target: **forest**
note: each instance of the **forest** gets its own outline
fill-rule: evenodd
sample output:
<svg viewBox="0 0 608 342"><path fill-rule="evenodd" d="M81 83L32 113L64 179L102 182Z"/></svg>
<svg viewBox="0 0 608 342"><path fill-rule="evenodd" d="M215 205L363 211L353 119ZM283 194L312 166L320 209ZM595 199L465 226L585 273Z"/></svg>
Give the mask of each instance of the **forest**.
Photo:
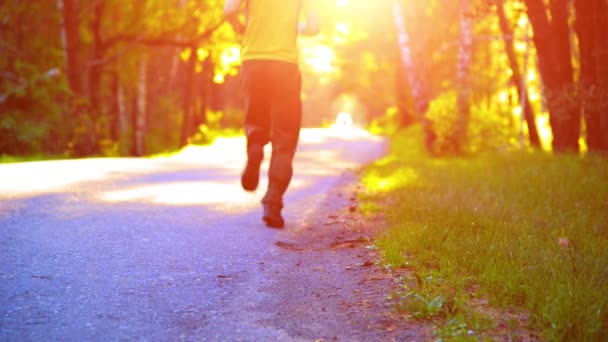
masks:
<svg viewBox="0 0 608 342"><path fill-rule="evenodd" d="M572 153L608 153L608 39L608 0L431 0L337 0L321 1L322 33L314 38L300 38L305 126L322 126L333 122L339 113L349 113L357 125L386 134L419 122L424 129L426 149L433 155L460 155L489 150L532 149ZM92 156L141 156L176 150L189 144L206 144L219 134L238 133L242 122L239 91L240 35L222 16L222 0L151 0L131 1L105 0L7 1L0 2L0 155L77 157Z"/></svg>
<svg viewBox="0 0 608 342"><path fill-rule="evenodd" d="M376 259L360 264L396 277L387 297L395 314L433 326L435 340L505 340L608 341L608 0L314 0L319 6L322 27L320 35L299 38L304 127L330 127L337 123L367 130L366 136L390 147L384 157L356 171L360 180L344 211L353 217L352 226L333 211L325 225L295 232L336 228L342 231L372 228L382 232L377 236L356 238ZM244 228L242 236L259 233L244 223L253 215L239 205L258 198L242 196L230 144L199 148L222 136L242 135L241 46L245 12L229 20L223 16L224 0L0 0L0 165L19 161L103 157L181 156L196 160L181 164L179 158L111 158L5 164L0 223L13 251L23 248L27 230L35 250L23 250L50 264L64 257L73 271L83 259L65 251L70 241L85 241L104 246L112 234L127 252L135 251L130 239L137 234L187 232L187 240L228 239L225 230ZM317 153L330 143L303 150L320 158L295 160L313 166L299 173L292 191L307 191L290 214L295 222L326 203L328 188L315 185L315 177L325 177L355 169L339 160L339 154ZM24 278L52 290L51 276L26 273ZM354 140L333 147L358 155L360 145ZM38 257L38 247L47 244L59 257ZM37 323L42 315L24 325L26 330L47 328ZM179 251L160 254L180 256L184 246L166 237ZM222 292L232 278L220 274ZM216 202L233 209L215 213ZM30 272L18 257L14 268ZM41 303L20 285L13 288ZM126 171L135 160L141 167ZM332 130L308 130L329 135ZM54 239L64 239L55 251ZM47 226L52 238L43 235Z"/></svg>

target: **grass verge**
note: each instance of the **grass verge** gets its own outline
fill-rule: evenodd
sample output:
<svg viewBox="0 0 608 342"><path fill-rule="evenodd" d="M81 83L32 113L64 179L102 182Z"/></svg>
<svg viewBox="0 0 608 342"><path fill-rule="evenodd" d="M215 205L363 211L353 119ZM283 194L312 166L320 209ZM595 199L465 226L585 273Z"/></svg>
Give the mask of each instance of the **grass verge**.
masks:
<svg viewBox="0 0 608 342"><path fill-rule="evenodd" d="M56 160L65 159L65 156L61 156L37 155L22 156L6 155L2 154L0 157L0 164L16 163L23 162L41 161Z"/></svg>
<svg viewBox="0 0 608 342"><path fill-rule="evenodd" d="M364 182L368 189L365 207L371 210L381 208L387 217L391 228L376 241L388 265L395 269L407 269L394 296L398 299L398 310L414 318L437 320L437 338L478 339L483 333L496 328L498 318L474 303L485 302L503 312L522 312L526 314L502 320L503 329L508 330L523 322L549 340L608 340L608 161L600 158L552 155L540 152L509 152L489 154L472 158L432 159L423 152L417 143L419 134L415 129L396 134L392 140L391 155L367 168Z"/></svg>
<svg viewBox="0 0 608 342"><path fill-rule="evenodd" d="M244 134L242 129L223 128L212 130L205 129L203 136L201 132L193 138L191 143L185 147L181 148L170 149L165 151L146 155L145 157L153 159L158 158L168 158L177 154L183 151L183 149L192 146L203 146L213 144L217 138L224 137L233 137L240 136ZM47 155L41 154L21 156L0 154L0 164L18 163L22 162L43 161L73 159L81 159L82 157L76 158L72 158L67 155ZM115 145L112 150L111 148L98 156L90 156L90 158L99 157L129 157L127 156L120 156Z"/></svg>

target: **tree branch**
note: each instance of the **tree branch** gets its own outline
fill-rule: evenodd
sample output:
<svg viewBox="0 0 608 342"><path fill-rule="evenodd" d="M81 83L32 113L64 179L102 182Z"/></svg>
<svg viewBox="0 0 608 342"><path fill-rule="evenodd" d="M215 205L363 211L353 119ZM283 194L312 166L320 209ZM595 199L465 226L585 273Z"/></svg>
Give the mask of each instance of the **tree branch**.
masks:
<svg viewBox="0 0 608 342"><path fill-rule="evenodd" d="M186 48L200 45L201 43L210 38L213 33L226 22L226 19L222 19L219 23L211 27L196 37L189 39L183 39L172 37L176 32L165 33L164 35L157 37L146 37L146 32L139 35L132 35L120 34L112 37L103 43L103 48L106 52L110 48L121 42L125 42L130 43L118 52L102 59L90 61L87 66L91 66L105 64L122 56L130 51L135 45L156 46L167 46L181 48Z"/></svg>

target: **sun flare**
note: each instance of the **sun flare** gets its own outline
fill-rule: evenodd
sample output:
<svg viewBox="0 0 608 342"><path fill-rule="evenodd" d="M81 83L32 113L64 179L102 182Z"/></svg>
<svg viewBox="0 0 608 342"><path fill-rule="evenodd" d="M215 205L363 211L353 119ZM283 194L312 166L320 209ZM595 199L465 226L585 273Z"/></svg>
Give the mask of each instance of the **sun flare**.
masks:
<svg viewBox="0 0 608 342"><path fill-rule="evenodd" d="M319 74L330 74L336 72L335 62L336 56L334 50L330 46L318 44L313 44L310 46L305 46L302 50L303 58L303 62L308 66L315 72Z"/></svg>

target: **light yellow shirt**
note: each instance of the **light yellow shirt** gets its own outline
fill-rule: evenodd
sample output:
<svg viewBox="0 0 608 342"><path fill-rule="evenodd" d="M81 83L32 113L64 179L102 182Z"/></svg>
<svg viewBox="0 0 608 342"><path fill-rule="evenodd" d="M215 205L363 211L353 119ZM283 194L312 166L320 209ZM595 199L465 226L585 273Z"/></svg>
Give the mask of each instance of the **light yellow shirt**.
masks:
<svg viewBox="0 0 608 342"><path fill-rule="evenodd" d="M297 40L300 11L302 8L302 0L248 0L247 9L247 21L242 50L242 60L276 60L294 63L298 63L298 53Z"/></svg>

